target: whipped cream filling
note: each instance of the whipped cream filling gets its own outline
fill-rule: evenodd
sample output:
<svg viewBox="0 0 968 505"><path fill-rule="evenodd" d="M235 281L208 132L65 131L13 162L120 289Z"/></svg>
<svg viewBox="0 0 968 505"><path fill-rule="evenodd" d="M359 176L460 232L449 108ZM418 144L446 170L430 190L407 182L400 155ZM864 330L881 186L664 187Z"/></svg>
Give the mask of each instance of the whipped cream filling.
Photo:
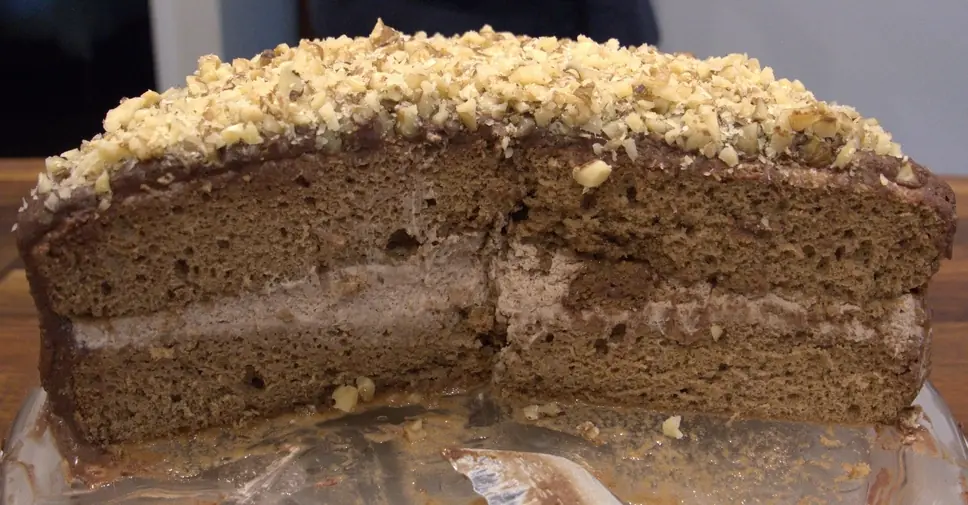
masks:
<svg viewBox="0 0 968 505"><path fill-rule="evenodd" d="M822 335L832 335L856 342L878 339L895 357L919 348L927 335L927 316L917 297L908 294L883 303L884 315L873 324L867 323L863 308L849 303L827 303L822 310L829 317L818 319L815 309L822 301L812 296L783 294L746 295L715 289L707 282L682 287L669 283L656 290L667 294L667 300L657 297L636 310L595 307L575 313L566 309L562 303L574 279L582 274L585 266L579 257L557 253L551 257L551 265L542 267L538 250L532 245L511 244L506 259L496 265L499 296L497 307L499 320L508 324L508 341L525 348L558 329L567 329L579 323L597 320L600 324L584 326L601 328L602 334L595 337L607 338L614 325L625 324L630 330L645 327L662 335L689 340L718 338L717 333L730 326L755 326L763 330L788 335L806 326Z"/></svg>
<svg viewBox="0 0 968 505"><path fill-rule="evenodd" d="M660 291L669 297L657 296L636 310L597 306L574 313L562 305L573 281L586 268L581 258L556 252L544 266L535 246L510 243L502 256L488 263L481 252L487 238L482 234L449 237L437 246L398 263L356 265L310 275L298 281L268 287L264 292L191 305L181 310L138 316L74 321L74 340L80 346L90 349L116 348L131 345L154 347L170 340L202 339L220 335L239 335L285 328L316 329L318 334L333 329L352 335L362 345L382 339L399 338L433 329L446 338L447 332L459 323L461 308L485 305L492 286L497 286L496 319L507 326L509 343L525 348L558 328L585 327L601 328L603 339L614 325L625 324L631 329L644 328L663 335L689 339L714 338L723 327L751 325L776 333L792 333L806 325L823 335L839 335L851 341L880 340L896 357L918 348L927 336L926 315L917 297L908 294L882 304L886 315L870 325L860 306L843 303L825 305L824 312L831 317L818 319L815 308L820 301L809 296L745 295L721 291L706 283L685 286L665 285Z"/></svg>
<svg viewBox="0 0 968 505"><path fill-rule="evenodd" d="M461 316L457 309L482 304L488 297L487 271L479 253L485 242L484 233L448 238L427 254L417 254L397 264L370 264L349 266L325 272L311 272L303 279L267 287L263 292L190 305L182 309L138 316L73 320L75 344L88 349L118 348L129 345L155 346L168 341L203 339L218 335L244 335L255 332L267 332L283 328L318 329L318 335L330 330L350 335L359 343L366 344L362 339L379 340L394 334L407 335L437 327L442 332L458 323Z"/></svg>

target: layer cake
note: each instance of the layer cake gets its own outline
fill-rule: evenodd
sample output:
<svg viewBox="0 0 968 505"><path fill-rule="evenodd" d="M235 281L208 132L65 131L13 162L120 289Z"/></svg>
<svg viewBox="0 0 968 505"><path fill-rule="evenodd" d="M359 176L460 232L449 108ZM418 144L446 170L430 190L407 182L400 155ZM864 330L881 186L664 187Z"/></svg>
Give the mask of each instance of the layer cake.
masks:
<svg viewBox="0 0 968 505"><path fill-rule="evenodd" d="M772 70L741 54L707 59L609 43L522 37L485 29L453 37L401 34L379 22L370 37L307 41L229 62L206 56L184 87L125 100L105 116L104 133L50 160L20 214L16 232L42 326L41 376L53 410L84 443L103 445L225 425L328 401L334 388L368 376L382 389L455 389L490 384L502 394L759 417L855 423L890 422L913 400L927 375L930 326L923 293L942 259L950 255L955 223L955 196L945 183L905 155L880 125L849 107L818 101L800 82L774 78Z"/></svg>

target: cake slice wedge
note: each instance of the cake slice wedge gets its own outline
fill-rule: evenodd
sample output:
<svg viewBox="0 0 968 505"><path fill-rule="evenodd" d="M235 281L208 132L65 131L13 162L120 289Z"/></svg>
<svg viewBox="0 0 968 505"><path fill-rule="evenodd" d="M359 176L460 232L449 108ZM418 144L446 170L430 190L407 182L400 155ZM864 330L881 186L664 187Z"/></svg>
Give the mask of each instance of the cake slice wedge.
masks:
<svg viewBox="0 0 968 505"><path fill-rule="evenodd" d="M49 161L18 219L18 243L42 323L41 377L55 414L85 443L101 446L220 426L329 401L332 390L367 376L382 390L452 390L490 384L503 394L793 419L866 423L890 421L913 400L927 374L930 325L923 294L942 259L950 255L956 219L953 193L945 183L905 155L878 123L845 106L819 102L800 82L774 78L772 70L741 54L703 60L609 42L522 37L485 29L454 37L401 34L379 22L370 37L306 41L228 63L206 56L184 87L127 99L106 115L103 134Z"/></svg>

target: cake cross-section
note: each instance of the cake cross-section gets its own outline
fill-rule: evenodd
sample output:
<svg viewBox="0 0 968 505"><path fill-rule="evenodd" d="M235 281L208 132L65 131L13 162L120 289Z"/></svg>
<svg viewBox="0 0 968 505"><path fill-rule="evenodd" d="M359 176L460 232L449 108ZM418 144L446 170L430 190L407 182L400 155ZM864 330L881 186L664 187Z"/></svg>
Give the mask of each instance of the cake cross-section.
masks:
<svg viewBox="0 0 968 505"><path fill-rule="evenodd" d="M912 402L927 375L930 326L923 293L941 260L949 255L956 221L954 195L946 184L907 156L878 123L849 107L820 102L799 82L776 78L772 70L741 54L707 59L608 42L517 36L486 28L454 37L402 34L379 22L369 37L304 41L226 63L207 55L183 87L127 99L105 116L104 133L48 161L17 222L18 243L42 325L41 377L55 414L85 443L103 445L219 426L330 401L333 390L367 376L381 390L472 388L486 384L507 395L785 419L869 423L890 421Z"/></svg>

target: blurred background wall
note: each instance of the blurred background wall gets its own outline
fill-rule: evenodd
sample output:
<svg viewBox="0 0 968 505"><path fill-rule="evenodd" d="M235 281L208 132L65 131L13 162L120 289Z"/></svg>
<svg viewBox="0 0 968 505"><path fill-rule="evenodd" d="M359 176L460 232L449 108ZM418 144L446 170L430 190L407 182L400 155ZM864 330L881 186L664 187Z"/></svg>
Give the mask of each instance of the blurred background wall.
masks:
<svg viewBox="0 0 968 505"><path fill-rule="evenodd" d="M158 84L161 89L183 84L185 76L191 74L196 67L198 56L204 54L218 54L225 60L241 57L249 57L283 42L293 44L300 39L300 0L150 0Z"/></svg>
<svg viewBox="0 0 968 505"><path fill-rule="evenodd" d="M101 131L100 123L106 111L116 106L122 97L136 94L155 84L148 0L0 0L0 98L0 157L41 156L58 153L77 146L80 141Z"/></svg>
<svg viewBox="0 0 968 505"><path fill-rule="evenodd" d="M774 67L778 76L800 79L822 99L849 103L865 114L878 117L910 154L939 173L968 173L968 163L963 161L962 142L968 143L968 101L963 90L968 84L968 3L964 0L927 0L919 3L896 0L769 0L655 0L664 50L693 52L697 57L743 51ZM49 154L96 133L102 114L122 96L133 95L148 87L165 88L181 84L194 69L198 55L216 53L226 59L249 56L282 42L292 43L309 31L298 0L0 0L0 44L29 37L68 56L21 58L14 67L3 65L3 87L24 86L36 88L38 96L56 102L38 118L33 104L25 122L50 125L54 118L65 126L73 124L67 143L54 131L44 143L26 139L17 147L6 147L0 154L16 150L30 155ZM64 65L68 59L83 60L85 54L99 60L97 65ZM42 85L28 85L44 74ZM72 119L71 107L84 110Z"/></svg>

